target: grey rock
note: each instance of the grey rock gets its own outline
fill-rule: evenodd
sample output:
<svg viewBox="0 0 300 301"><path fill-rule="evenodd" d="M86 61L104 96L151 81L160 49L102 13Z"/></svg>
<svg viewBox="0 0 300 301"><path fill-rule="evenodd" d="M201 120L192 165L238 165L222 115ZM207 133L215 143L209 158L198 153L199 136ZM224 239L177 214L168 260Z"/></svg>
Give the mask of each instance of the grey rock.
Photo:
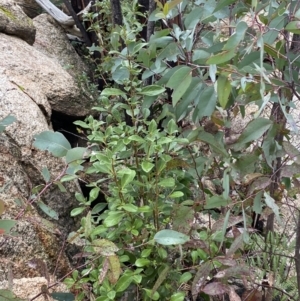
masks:
<svg viewBox="0 0 300 301"><path fill-rule="evenodd" d="M33 47L18 38L0 33L0 66L8 81L13 84L15 88L20 90L33 100L44 112L48 120L51 114L49 103L52 109L65 114L75 116L86 116L89 112L94 103L89 95L84 95L78 86L78 82L65 70L61 66L57 60L48 57Z"/></svg>
<svg viewBox="0 0 300 301"><path fill-rule="evenodd" d="M9 35L13 35L18 37L22 39L31 45L34 43L35 37L35 33L36 31L32 21L23 11L21 7L12 1L10 0L0 0L0 31L5 33Z"/></svg>

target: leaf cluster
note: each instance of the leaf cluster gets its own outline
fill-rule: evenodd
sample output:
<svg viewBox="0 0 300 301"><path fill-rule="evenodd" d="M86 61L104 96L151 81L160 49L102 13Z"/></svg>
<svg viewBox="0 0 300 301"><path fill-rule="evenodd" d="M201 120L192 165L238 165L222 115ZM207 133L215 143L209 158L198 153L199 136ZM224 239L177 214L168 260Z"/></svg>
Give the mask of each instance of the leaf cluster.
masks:
<svg viewBox="0 0 300 301"><path fill-rule="evenodd" d="M65 157L68 166L64 177L56 183L80 178L82 173L91 176L89 196L77 193L78 207L72 210L71 216L83 215L80 229L69 237L69 242L74 244L78 237L86 257L86 268L73 273L65 282L78 293L77 298L82 300L92 293L97 301L119 300L125 294L132 300L184 300L189 293L194 301L200 295L207 300L211 296L228 294L232 300L238 300L228 280L234 277L250 281L255 277L249 267L258 263L245 260L244 246L253 242L255 216L264 214L269 207L280 223L280 208L285 192L295 195L294 187L299 187L297 177L299 173L299 152L289 140L297 128L290 112L294 100L292 95L298 95L298 73L293 66L299 66L299 57L284 45L292 42L289 32L295 32L295 24L290 18L292 10L296 19L300 17L294 0L287 7L286 2L210 1L172 1L165 3L156 0L157 8L148 18L157 24L148 42L142 39L135 6L123 1L124 26L110 27L109 38L103 40L99 51L106 51L105 60L97 66L99 73L106 74L111 82L99 95L96 110L100 118L90 116L84 121L76 122L86 133L90 145L86 148L71 148L63 137L55 133L45 132L36 137L35 146L60 157ZM241 128L237 139L231 139L231 118L246 117L249 103L254 103L258 108L251 121ZM269 105L281 111L284 117L281 122L266 113ZM282 158L281 177L274 187L278 171L273 165ZM94 204L100 193L105 195L106 202ZM268 262L269 267L281 270L282 266ZM257 286L252 282L252 296L256 294ZM100 31L96 21L92 30ZM174 21L179 15L182 21L178 24ZM109 3L103 0L102 9Z"/></svg>

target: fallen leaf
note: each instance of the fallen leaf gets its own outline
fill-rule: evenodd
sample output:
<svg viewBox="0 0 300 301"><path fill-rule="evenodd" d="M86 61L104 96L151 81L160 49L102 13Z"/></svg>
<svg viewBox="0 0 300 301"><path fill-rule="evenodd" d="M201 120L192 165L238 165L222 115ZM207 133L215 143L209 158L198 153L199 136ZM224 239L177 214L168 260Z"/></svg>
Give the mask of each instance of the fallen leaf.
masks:
<svg viewBox="0 0 300 301"><path fill-rule="evenodd" d="M257 289L253 289L251 290L247 290L243 293L242 297L242 301L262 301L262 295L261 291L258 291Z"/></svg>
<svg viewBox="0 0 300 301"><path fill-rule="evenodd" d="M230 301L242 301L240 297L238 296L233 287L230 287L229 296Z"/></svg>

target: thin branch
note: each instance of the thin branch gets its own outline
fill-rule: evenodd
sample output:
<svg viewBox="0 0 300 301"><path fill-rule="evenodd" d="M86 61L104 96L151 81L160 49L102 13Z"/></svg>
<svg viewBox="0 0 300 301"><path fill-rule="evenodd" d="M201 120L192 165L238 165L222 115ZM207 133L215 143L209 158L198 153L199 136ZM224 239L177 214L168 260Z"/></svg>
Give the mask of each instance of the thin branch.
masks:
<svg viewBox="0 0 300 301"><path fill-rule="evenodd" d="M41 7L49 14L58 22L62 25L65 26L73 26L75 23L74 19L70 16L67 15L59 9L49 0L35 0L37 4Z"/></svg>
<svg viewBox="0 0 300 301"><path fill-rule="evenodd" d="M300 297L300 213L298 210L298 219L296 229L296 237L295 254L295 261L296 273L298 290L298 294Z"/></svg>
<svg viewBox="0 0 300 301"><path fill-rule="evenodd" d="M78 16L73 9L73 8L69 0L63 0L63 1L71 15L77 27L80 31L85 42L88 47L91 47L92 45L92 43L83 25L80 21Z"/></svg>

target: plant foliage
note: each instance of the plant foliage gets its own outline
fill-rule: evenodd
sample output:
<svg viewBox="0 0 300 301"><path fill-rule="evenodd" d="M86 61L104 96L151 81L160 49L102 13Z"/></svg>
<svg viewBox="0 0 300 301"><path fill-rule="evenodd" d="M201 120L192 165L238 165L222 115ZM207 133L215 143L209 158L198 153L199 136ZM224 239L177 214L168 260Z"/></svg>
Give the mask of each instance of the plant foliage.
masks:
<svg viewBox="0 0 300 301"><path fill-rule="evenodd" d="M251 245L256 236L251 234L260 214L267 215L270 234L273 229L272 215L281 222L280 209L285 195L295 196L295 187L300 187L297 177L299 173L298 150L291 142L291 138L298 130L291 111L299 97L299 59L297 41L299 9L296 1L197 1L178 0L157 2L156 8L146 19L155 24L154 32L147 41L141 34L144 25L140 22L142 15L137 1L122 1L123 25L114 25L109 16L110 1L95 2L98 13L90 12L86 17L92 24L91 28L101 39L98 46L90 47L91 52L100 51L103 55L102 61L97 63L97 73L103 76L107 84L99 94L97 107L98 118L90 116L84 121L74 122L86 132L90 147L71 149L67 140L57 133L45 132L36 137L35 147L49 151L55 156L66 157L68 168L62 181L77 179L84 173L91 179L88 185L90 192L87 197L77 193L78 207L71 212L72 217L84 213L77 235L84 241L84 253L88 254L85 268L74 272L66 281L67 285L78 293L77 299L82 300L91 294L97 301L120 300L124 296L129 300L184 300L188 296L195 301L200 295L206 300L211 296L228 294L231 300L239 300L228 279L238 278L251 283L247 293L256 298L263 293L253 281L258 274L261 280L266 276L257 269L249 269L249 265L256 266L255 261L247 260L245 245ZM283 269L272 249L270 257L276 264L267 263L270 269ZM106 203L93 204L100 194L105 195ZM269 289L273 295L287 288L277 281L278 291ZM293 300L298 300L295 282L291 287ZM255 113L249 117L248 108L256 105ZM100 28L106 22L107 33ZM98 12L105 17L99 21ZM44 178L49 182L49 176L46 172ZM240 125L236 125L235 119L240 119ZM268 269L264 262L264 273ZM260 264L258 255L255 260Z"/></svg>

